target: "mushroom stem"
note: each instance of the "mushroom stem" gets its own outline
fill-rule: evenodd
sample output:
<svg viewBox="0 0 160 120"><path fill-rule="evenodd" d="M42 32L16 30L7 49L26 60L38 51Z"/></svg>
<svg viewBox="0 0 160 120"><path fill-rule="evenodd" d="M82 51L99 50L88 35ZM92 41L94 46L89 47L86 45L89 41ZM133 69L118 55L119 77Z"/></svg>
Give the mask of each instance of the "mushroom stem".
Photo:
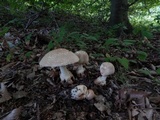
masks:
<svg viewBox="0 0 160 120"><path fill-rule="evenodd" d="M76 72L78 75L83 75L85 70L85 69L81 63L80 65L78 65Z"/></svg>
<svg viewBox="0 0 160 120"><path fill-rule="evenodd" d="M94 82L95 84L100 85L106 85L106 80L107 76L99 76Z"/></svg>
<svg viewBox="0 0 160 120"><path fill-rule="evenodd" d="M60 73L61 71L60 76L61 82L66 82L70 84L72 84L73 83L72 78L74 78L73 74L65 67L67 66L61 66L59 67L60 69Z"/></svg>

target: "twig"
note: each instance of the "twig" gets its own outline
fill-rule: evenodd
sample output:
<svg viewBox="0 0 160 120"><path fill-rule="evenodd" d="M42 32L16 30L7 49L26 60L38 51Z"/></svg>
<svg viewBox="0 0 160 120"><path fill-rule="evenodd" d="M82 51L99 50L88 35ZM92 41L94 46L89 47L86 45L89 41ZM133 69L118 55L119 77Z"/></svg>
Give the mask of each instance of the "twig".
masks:
<svg viewBox="0 0 160 120"><path fill-rule="evenodd" d="M40 11L37 15L37 13L31 16L28 21L24 29L26 30L32 23L34 21L39 17L41 12ZM31 19L34 15L35 17L32 19Z"/></svg>
<svg viewBox="0 0 160 120"><path fill-rule="evenodd" d="M133 2L128 5L128 7L129 7L136 3L138 0L134 0Z"/></svg>

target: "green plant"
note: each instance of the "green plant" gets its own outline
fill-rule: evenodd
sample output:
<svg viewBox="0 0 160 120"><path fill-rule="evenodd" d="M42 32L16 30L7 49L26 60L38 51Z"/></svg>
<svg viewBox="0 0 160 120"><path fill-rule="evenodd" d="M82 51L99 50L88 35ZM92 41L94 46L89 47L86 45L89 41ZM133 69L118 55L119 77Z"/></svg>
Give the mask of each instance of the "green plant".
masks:
<svg viewBox="0 0 160 120"><path fill-rule="evenodd" d="M159 76L160 74L160 68L158 68L157 70L156 68L156 72Z"/></svg>
<svg viewBox="0 0 160 120"><path fill-rule="evenodd" d="M33 53L32 51L28 51L25 55L26 58L30 58Z"/></svg>
<svg viewBox="0 0 160 120"><path fill-rule="evenodd" d="M52 50L55 46L54 47L54 42L52 40L48 43L47 47L47 51L48 51Z"/></svg>
<svg viewBox="0 0 160 120"><path fill-rule="evenodd" d="M129 47L127 46L136 45L134 44L138 41L134 40L126 39L122 41L122 46Z"/></svg>
<svg viewBox="0 0 160 120"><path fill-rule="evenodd" d="M86 49L87 47L87 43L91 43L92 41L95 42L93 41L98 41L98 36L94 36L89 34L77 32L72 32L69 34L68 35L66 38L66 41L72 43L73 43L79 47L81 48L79 49Z"/></svg>
<svg viewBox="0 0 160 120"><path fill-rule="evenodd" d="M107 56L106 61L111 62L117 62L121 65L126 69L130 68L129 67L129 60L128 59L123 57L124 58L122 58L115 56L113 57L108 57Z"/></svg>
<svg viewBox="0 0 160 120"><path fill-rule="evenodd" d="M139 35L143 37L141 38L147 37L149 39L153 38L153 35L149 27L148 26L144 26L140 25L141 26L135 26L135 27L133 31L134 36L135 35Z"/></svg>
<svg viewBox="0 0 160 120"><path fill-rule="evenodd" d="M6 59L7 62L11 62L11 60L12 60L14 56L13 57L13 52L12 54L11 52L7 54Z"/></svg>
<svg viewBox="0 0 160 120"><path fill-rule="evenodd" d="M0 31L0 37L3 37L5 34L6 33L9 31L10 27L2 27Z"/></svg>
<svg viewBox="0 0 160 120"><path fill-rule="evenodd" d="M26 45L29 45L31 40L32 34L33 33L29 33L25 38L25 41Z"/></svg>
<svg viewBox="0 0 160 120"><path fill-rule="evenodd" d="M145 61L148 55L146 52L142 51L137 51L137 58L141 61Z"/></svg>
<svg viewBox="0 0 160 120"><path fill-rule="evenodd" d="M148 76L150 75L150 71L146 69L139 69L138 72Z"/></svg>
<svg viewBox="0 0 160 120"><path fill-rule="evenodd" d="M108 38L110 39L106 39L104 45L103 44L104 48L106 48L107 51L110 47L115 45L116 46L120 45L119 44L119 43L117 38Z"/></svg>

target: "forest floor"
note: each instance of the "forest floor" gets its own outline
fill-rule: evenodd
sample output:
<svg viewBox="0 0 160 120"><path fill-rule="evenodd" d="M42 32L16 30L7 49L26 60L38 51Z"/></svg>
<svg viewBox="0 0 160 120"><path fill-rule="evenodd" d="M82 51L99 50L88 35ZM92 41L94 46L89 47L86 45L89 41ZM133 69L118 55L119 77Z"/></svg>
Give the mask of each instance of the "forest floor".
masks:
<svg viewBox="0 0 160 120"><path fill-rule="evenodd" d="M21 120L88 120L86 119L95 120L128 120L129 117L147 120L160 120L160 52L160 33L153 33L153 38L149 39L133 36L128 37L130 38L116 38L123 43L123 39L133 39L138 41L128 47L123 51L124 46L121 44L109 46L109 50L105 48L103 40L108 37L101 35L98 41L86 41L80 45L75 42L69 42L63 41L57 44L53 49L60 48L65 48L73 52L77 51L84 48L89 55L89 64L85 65L86 70L85 75L81 77L76 75L72 65L67 68L72 72L76 79L73 84L65 86L60 81L58 67L53 75L50 68L39 68L39 60L49 51L46 50L54 44L47 45L50 40L56 40L56 37L50 35L51 31L58 28L52 27L36 26L29 25L25 30L20 28L12 27L7 31L5 35L0 38L1 47L0 50L0 80L1 84L0 111L0 119L9 120L12 118L19 118ZM94 84L94 80L100 75L99 68L101 63L105 62L107 56L114 56L119 57L115 60L111 61L115 66L115 73L107 78L107 84L104 86L99 86ZM97 96L91 100L75 100L71 99L70 90L79 84L83 84L94 91ZM93 30L89 25L80 20L71 18L66 18L65 16L58 18L55 25L67 21L74 23L76 27L80 27L84 34L87 29ZM129 68L125 68L126 64L126 59L129 60ZM140 54L136 54L140 51L145 51ZM127 58L125 59L121 59L121 62L119 58ZM136 57L141 54L143 56Z"/></svg>

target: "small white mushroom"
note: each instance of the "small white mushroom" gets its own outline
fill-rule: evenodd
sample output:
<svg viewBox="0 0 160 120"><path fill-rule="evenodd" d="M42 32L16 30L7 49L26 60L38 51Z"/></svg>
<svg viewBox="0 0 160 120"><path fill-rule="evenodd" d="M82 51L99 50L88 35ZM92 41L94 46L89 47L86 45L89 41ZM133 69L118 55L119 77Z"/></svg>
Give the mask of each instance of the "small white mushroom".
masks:
<svg viewBox="0 0 160 120"><path fill-rule="evenodd" d="M109 62L105 62L101 64L100 69L101 76L98 77L94 82L94 83L98 85L103 85L101 86L106 85L106 79L108 75L110 75L114 74L115 70L115 68L113 64Z"/></svg>
<svg viewBox="0 0 160 120"><path fill-rule="evenodd" d="M76 73L81 76L85 75L84 74L85 68L84 69L83 65L88 63L89 61L89 57L87 53L87 52L81 50L74 53L79 57L79 61L75 64L77 65L76 68Z"/></svg>
<svg viewBox="0 0 160 120"><path fill-rule="evenodd" d="M94 90L89 89L88 91L87 88L85 85L79 85L75 87L71 90L71 99L80 100L82 100L86 98L88 100L90 100L94 98L95 96L94 92L92 91Z"/></svg>
<svg viewBox="0 0 160 120"><path fill-rule="evenodd" d="M46 67L50 67L54 68L55 67L59 67L60 69L60 78L62 83L67 82L68 84L72 84L73 83L72 78L74 78L73 74L66 68L67 65L72 64L73 64L79 61L79 58L72 52L68 50L63 48L58 48L60 49L56 49L49 52L42 58L39 64L41 65L39 66Z"/></svg>

